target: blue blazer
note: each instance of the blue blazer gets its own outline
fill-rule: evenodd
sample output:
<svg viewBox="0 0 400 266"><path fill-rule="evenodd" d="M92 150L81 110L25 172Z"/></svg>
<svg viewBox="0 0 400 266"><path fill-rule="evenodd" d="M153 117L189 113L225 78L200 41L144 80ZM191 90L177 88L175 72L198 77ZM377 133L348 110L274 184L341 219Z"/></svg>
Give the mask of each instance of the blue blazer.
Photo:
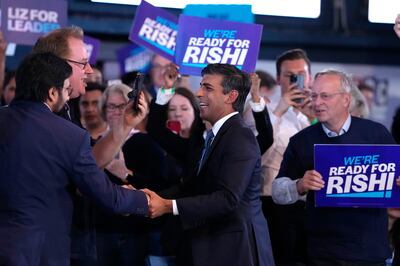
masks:
<svg viewBox="0 0 400 266"><path fill-rule="evenodd" d="M212 142L211 150L198 175L182 185L180 191L184 197L176 200L180 219L184 229L189 231L194 265L205 266L243 265L250 266L254 265L267 266L274 265L267 224L261 210L260 193L260 154L259 147L253 133L244 123L240 115L234 115L225 122Z"/></svg>
<svg viewBox="0 0 400 266"><path fill-rule="evenodd" d="M69 265L70 247L69 237L72 212L72 196L78 188L81 193L111 212L123 214L133 213L139 215L146 215L148 211L147 200L143 192L129 190L113 185L106 176L97 166L92 154L88 133L70 122L54 114L42 103L15 101L8 107L0 108L0 265L11 265L15 266L30 265Z"/></svg>

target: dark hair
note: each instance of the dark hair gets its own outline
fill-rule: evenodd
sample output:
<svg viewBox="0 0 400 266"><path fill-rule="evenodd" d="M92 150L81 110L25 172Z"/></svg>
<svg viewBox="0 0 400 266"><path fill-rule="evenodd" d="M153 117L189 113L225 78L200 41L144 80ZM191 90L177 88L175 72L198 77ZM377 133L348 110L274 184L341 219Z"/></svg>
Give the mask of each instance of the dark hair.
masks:
<svg viewBox="0 0 400 266"><path fill-rule="evenodd" d="M67 41L71 38L82 40L84 35L83 31L80 27L76 26L71 26L54 30L43 36L39 38L32 49L32 53L45 53L50 52L60 57L64 58L69 56L71 52Z"/></svg>
<svg viewBox="0 0 400 266"><path fill-rule="evenodd" d="M203 131L204 129L202 125L202 120L200 116L200 107L198 99L194 94L193 92L188 89L184 87L177 87L175 90L175 95L180 95L188 99L194 111L194 120L191 126L190 132L190 136L196 132ZM169 106L169 101L168 103L168 108Z"/></svg>
<svg viewBox="0 0 400 266"><path fill-rule="evenodd" d="M72 68L67 62L51 53L44 53L42 54L35 54L29 55L25 58L17 69L16 78L16 93L15 100L24 100L44 102L48 99L48 91L54 87L60 90L63 88L65 80L69 78L72 73Z"/></svg>
<svg viewBox="0 0 400 266"><path fill-rule="evenodd" d="M368 91L374 93L374 91L373 87L372 87L364 82L360 82L358 85L358 89L361 91Z"/></svg>
<svg viewBox="0 0 400 266"><path fill-rule="evenodd" d="M223 88L223 93L226 94L233 90L238 91L238 97L232 106L235 111L242 112L244 107L245 100L250 90L251 84L250 78L248 74L240 70L232 65L226 64L222 64L216 63L218 64L209 64L202 70L201 75L203 76L207 74L214 75L222 75L223 79L221 85Z"/></svg>
<svg viewBox="0 0 400 266"><path fill-rule="evenodd" d="M14 71L8 71L5 75L3 85L3 92L4 93L0 94L0 106L5 105L6 105L4 95L6 86L9 84L13 77L14 78L16 74L16 72Z"/></svg>
<svg viewBox="0 0 400 266"><path fill-rule="evenodd" d="M257 74L260 79L260 87L264 86L268 88L270 90L274 88L277 84L275 79L274 79L272 75L266 72L261 70L258 70L254 72Z"/></svg>
<svg viewBox="0 0 400 266"><path fill-rule="evenodd" d="M102 92L102 94L105 90L107 88L103 85L95 82L87 82L87 85L85 89L86 93L88 91L93 91L98 90Z"/></svg>
<svg viewBox="0 0 400 266"><path fill-rule="evenodd" d="M283 61L292 60L296 60L303 59L306 63L307 64L309 73L311 73L311 63L308 57L306 52L303 50L298 48L296 49L287 50L277 57L276 62L276 70L277 76L279 76L281 72L281 66L283 62Z"/></svg>

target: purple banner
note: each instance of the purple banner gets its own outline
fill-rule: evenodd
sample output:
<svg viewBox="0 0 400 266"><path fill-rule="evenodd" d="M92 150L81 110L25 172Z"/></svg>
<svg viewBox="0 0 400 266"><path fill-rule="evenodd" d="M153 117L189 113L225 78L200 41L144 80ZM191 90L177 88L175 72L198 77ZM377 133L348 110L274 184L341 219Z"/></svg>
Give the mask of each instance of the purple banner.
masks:
<svg viewBox="0 0 400 266"><path fill-rule="evenodd" d="M2 13L1 20L1 29L7 41L25 45L33 45L39 37L48 32L67 25L67 1L63 0L54 0L50 1L46 0L1 0L1 9Z"/></svg>
<svg viewBox="0 0 400 266"><path fill-rule="evenodd" d="M142 1L136 12L133 24L130 32L129 39L134 42L145 47L162 56L172 61L174 60L174 53L176 44L177 26L178 19L175 16L160 8L155 7L145 1Z"/></svg>
<svg viewBox="0 0 400 266"><path fill-rule="evenodd" d="M149 70L153 53L145 48L134 44L130 44L117 50L117 56L120 67L121 75L132 71L136 71L145 72Z"/></svg>
<svg viewBox="0 0 400 266"><path fill-rule="evenodd" d="M84 41L85 47L87 51L89 59L89 62L91 65L95 65L97 60L97 56L100 46L100 40L85 35L84 37Z"/></svg>
<svg viewBox="0 0 400 266"><path fill-rule="evenodd" d="M396 179L400 174L400 160L398 155L400 152L400 146L396 145L315 145L314 152L314 156L315 170L319 172L323 177L325 184L324 188L315 193L315 206L348 207L372 207L377 208L400 207L400 188L396 184Z"/></svg>
<svg viewBox="0 0 400 266"><path fill-rule="evenodd" d="M253 72L257 61L263 26L261 25L203 18L187 16L179 16L179 32L177 38L177 45L175 53L175 61L180 67L181 74L200 75L202 69L207 65L211 63L224 63L233 65L247 72Z"/></svg>

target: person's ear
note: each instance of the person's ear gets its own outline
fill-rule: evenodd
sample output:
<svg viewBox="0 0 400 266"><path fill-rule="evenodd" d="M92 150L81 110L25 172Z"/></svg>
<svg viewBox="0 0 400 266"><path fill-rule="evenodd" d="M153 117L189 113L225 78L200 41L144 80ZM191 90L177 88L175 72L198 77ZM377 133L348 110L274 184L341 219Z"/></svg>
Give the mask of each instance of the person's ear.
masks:
<svg viewBox="0 0 400 266"><path fill-rule="evenodd" d="M227 97L228 96L226 100L226 103L231 104L233 104L237 99L239 95L239 92L236 90L232 90L228 93Z"/></svg>
<svg viewBox="0 0 400 266"><path fill-rule="evenodd" d="M58 94L58 90L54 87L53 87L49 89L48 94L48 99L50 103L54 103L57 102L58 96L59 96Z"/></svg>

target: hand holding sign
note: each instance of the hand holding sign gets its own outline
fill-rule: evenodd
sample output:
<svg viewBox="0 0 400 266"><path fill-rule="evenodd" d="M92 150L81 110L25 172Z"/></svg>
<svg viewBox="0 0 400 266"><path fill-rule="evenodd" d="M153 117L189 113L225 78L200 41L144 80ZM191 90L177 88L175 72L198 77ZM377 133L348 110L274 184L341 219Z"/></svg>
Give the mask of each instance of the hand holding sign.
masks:
<svg viewBox="0 0 400 266"><path fill-rule="evenodd" d="M324 186L325 182L324 182L320 173L314 170L310 170L306 171L303 177L304 178L299 179L299 180L296 185L297 186L297 190L300 195L305 195L308 191L312 190L316 191L320 190L325 187Z"/></svg>

